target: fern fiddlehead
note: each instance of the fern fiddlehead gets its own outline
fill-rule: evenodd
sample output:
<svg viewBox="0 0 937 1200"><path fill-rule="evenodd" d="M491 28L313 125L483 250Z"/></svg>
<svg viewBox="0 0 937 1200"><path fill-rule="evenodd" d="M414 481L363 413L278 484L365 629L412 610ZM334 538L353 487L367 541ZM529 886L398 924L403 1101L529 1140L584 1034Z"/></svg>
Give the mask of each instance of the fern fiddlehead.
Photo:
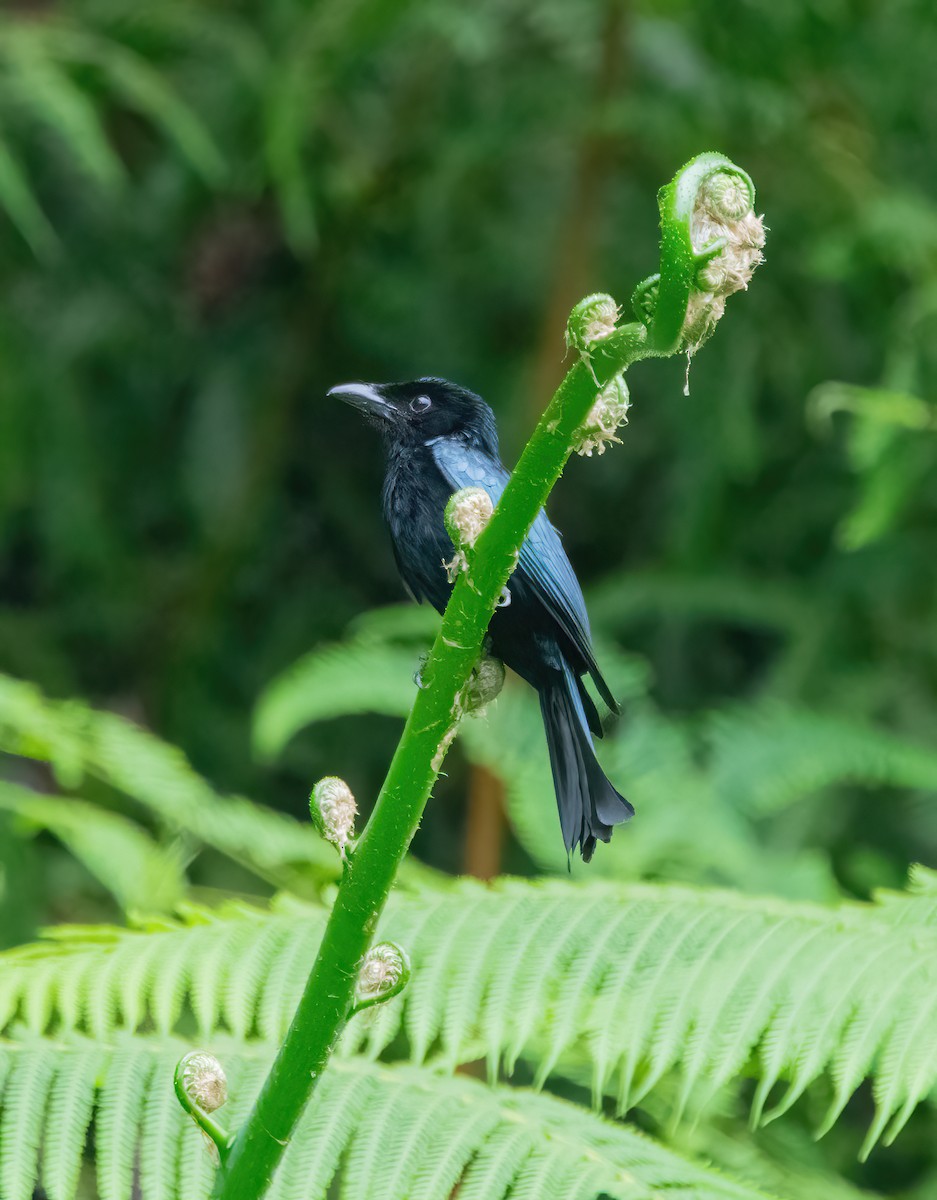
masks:
<svg viewBox="0 0 937 1200"><path fill-rule="evenodd" d="M422 682L374 810L347 866L314 965L290 1027L250 1115L223 1154L215 1191L216 1200L254 1200L264 1194L285 1147L355 1005L358 967L365 959L399 865L411 841L463 710L461 697L478 660L487 626L508 582L521 544L573 451L596 438L589 419L599 394L639 359L695 349L711 333L724 308L725 296L745 285L760 255L760 224L752 214L754 193L747 176L721 155L704 154L689 162L660 194L661 252L660 273L639 287L634 305L640 319L618 328L617 307L604 296L598 312L571 326L580 358L567 373L526 446L497 507L472 544L469 570L459 570L443 623L422 673ZM724 259L723 280L702 273Z"/></svg>
<svg viewBox="0 0 937 1200"><path fill-rule="evenodd" d="M179 1062L174 1073L174 1087L177 1098L185 1111L190 1115L204 1136L216 1165L220 1164L221 1156L226 1153L231 1139L229 1133L210 1115L226 1104L228 1092L227 1077L220 1063L213 1055L200 1051L187 1053Z"/></svg>

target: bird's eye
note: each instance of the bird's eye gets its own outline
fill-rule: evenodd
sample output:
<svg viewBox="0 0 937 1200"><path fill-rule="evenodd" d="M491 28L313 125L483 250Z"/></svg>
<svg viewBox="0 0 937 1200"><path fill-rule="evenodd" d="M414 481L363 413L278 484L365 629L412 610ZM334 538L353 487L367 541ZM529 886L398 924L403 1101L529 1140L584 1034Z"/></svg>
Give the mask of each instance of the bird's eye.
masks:
<svg viewBox="0 0 937 1200"><path fill-rule="evenodd" d="M429 410L432 406L432 402L428 396L424 395L419 395L411 400L409 406L411 411L416 414L422 414Z"/></svg>

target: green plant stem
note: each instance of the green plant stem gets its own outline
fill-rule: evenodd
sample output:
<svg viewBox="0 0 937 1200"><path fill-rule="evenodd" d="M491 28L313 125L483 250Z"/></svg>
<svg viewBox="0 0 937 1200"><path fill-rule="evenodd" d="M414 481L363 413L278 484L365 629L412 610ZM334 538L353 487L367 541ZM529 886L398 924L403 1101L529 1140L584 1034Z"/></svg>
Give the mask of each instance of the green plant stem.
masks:
<svg viewBox="0 0 937 1200"><path fill-rule="evenodd" d="M288 1033L249 1116L229 1147L216 1180L215 1200L260 1200L269 1185L279 1160L352 1012L357 976L398 869L415 832L462 713L461 695L478 657L494 609L516 563L520 547L561 472L599 390L638 358L667 355L686 344L685 327L691 296L705 292L697 273L727 244L724 238L697 250L692 237L695 206L708 179L730 173L743 183L753 205L755 193L747 176L720 154L703 154L690 161L658 195L661 218L661 272L638 286L636 295L648 325L631 323L600 341L577 342L587 353L568 371L523 452L488 525L473 548L469 572L459 575L422 677L422 683L371 818L348 863L316 959ZM742 233L726 228L742 247ZM721 300L705 336L721 313Z"/></svg>
<svg viewBox="0 0 937 1200"><path fill-rule="evenodd" d="M560 474L575 443L577 432L596 397L596 381L581 360L566 375L523 453L490 522L477 541L470 575L463 574L456 584L423 674L421 685L368 826L357 845L341 882L317 957L290 1028L252 1110L233 1142L218 1175L214 1196L219 1200L256 1200L264 1194L300 1116L330 1058L350 1014L359 966L369 947L398 869L418 825L459 718L459 697L476 662L492 614L516 562L518 550ZM592 367L600 386L647 353L645 326L631 323L592 349Z"/></svg>

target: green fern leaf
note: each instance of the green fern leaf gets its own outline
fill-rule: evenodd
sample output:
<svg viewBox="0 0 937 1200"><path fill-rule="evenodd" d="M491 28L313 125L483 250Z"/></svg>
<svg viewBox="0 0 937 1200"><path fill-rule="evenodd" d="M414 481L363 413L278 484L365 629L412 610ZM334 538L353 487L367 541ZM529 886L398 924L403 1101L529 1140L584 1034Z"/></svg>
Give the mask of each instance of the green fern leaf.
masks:
<svg viewBox="0 0 937 1200"><path fill-rule="evenodd" d="M827 1128L863 1078L871 1079L878 1104L873 1136L904 1118L937 1082L937 928L893 919L898 900L826 908L669 886L576 885L506 881L486 887L475 884L394 895L380 930L408 948L415 971L408 989L375 1020L353 1021L342 1053L366 1046L371 1056L384 1051L402 1028L417 1062L439 1056L448 1067L486 1055L492 1077L522 1056L536 1065L538 1085L569 1063L591 1064L594 1095L617 1094L621 1112L676 1072L679 1108L712 1095L736 1077L753 1071L759 1078L753 1112L760 1119L777 1084L788 1086L767 1119L787 1110L814 1081L825 1075L834 1083ZM36 1037L55 1030L102 1038L116 1034L176 1033L196 1022L205 1041L224 1028L251 1042L259 1037L275 1042L293 1012L324 924L325 909L290 903L266 915L238 904L213 915L192 908L182 924L165 923L152 931L87 931L0 955L0 1000L13 1030L21 1023Z"/></svg>
<svg viewBox="0 0 937 1200"><path fill-rule="evenodd" d="M419 650L428 647L438 632L442 618L429 605L415 605L411 603L402 603L364 611L349 623L348 632L351 640L383 644L388 643L409 643Z"/></svg>
<svg viewBox="0 0 937 1200"><path fill-rule="evenodd" d="M305 1196L316 1197L325 1195L331 1182L337 1174L349 1140L349 1132L358 1126L365 1110L372 1101L374 1089L371 1081L358 1079L352 1072L328 1071L322 1080L315 1098L303 1119L309 1136L293 1141L294 1149L281 1165L274 1179L270 1200L289 1200Z"/></svg>
<svg viewBox="0 0 937 1200"><path fill-rule="evenodd" d="M435 1200L450 1196L481 1145L494 1135L502 1118L498 1112L487 1105L473 1105L437 1112L437 1139L442 1151L417 1163L407 1191L416 1200ZM415 1110L434 1106L429 1086L425 1084L416 1098Z"/></svg>
<svg viewBox="0 0 937 1200"><path fill-rule="evenodd" d="M214 140L195 111L145 58L117 42L63 22L47 24L42 32L49 52L65 61L90 65L99 69L112 90L131 108L141 113L172 142L194 170L210 185L218 184L226 173L226 163Z"/></svg>
<svg viewBox="0 0 937 1200"><path fill-rule="evenodd" d="M589 610L595 625L604 630L618 631L649 616L658 621L662 615L672 615L685 620L720 621L749 628L796 635L815 626L817 607L801 591L792 589L788 584L740 576L733 577L723 569L717 575L705 576L628 570L608 577L589 592Z"/></svg>
<svg viewBox="0 0 937 1200"><path fill-rule="evenodd" d="M317 923L305 922L301 930L297 930L294 926L285 939L285 947L273 964L265 982L258 1006L257 1021L261 1035L275 1042L280 1041L285 1034L291 1015L283 1001L284 996L299 997L317 951L320 931ZM211 1005L209 992L208 1011Z"/></svg>
<svg viewBox="0 0 937 1200"><path fill-rule="evenodd" d="M724 801L709 777L693 760L694 750L689 734L639 701L596 747L602 765L612 780L627 781L627 793L642 817L629 829L627 838L615 838L587 868L588 875L617 879L660 875L695 882L727 883L752 892L774 891L792 898L831 900L838 894L828 862L809 849L773 850L765 846L750 817ZM459 743L469 760L484 764L504 782L508 814L517 837L541 869L564 876L571 868L555 826L545 819L545 807L552 808L553 787L538 704L528 688L508 681L490 720L465 721L461 727ZM572 874L587 871L574 861L571 865ZM640 687L641 676L632 674L632 688ZM626 695L626 679L620 679L620 694Z"/></svg>
<svg viewBox="0 0 937 1200"><path fill-rule="evenodd" d="M2 128L0 128L0 204L15 227L37 257L48 260L53 257L59 245L55 232L34 195L26 173L12 151Z"/></svg>
<svg viewBox="0 0 937 1200"><path fill-rule="evenodd" d="M710 780L695 764L689 735L642 704L596 747L610 777L628 780L628 797L638 805L642 818L625 840L616 839L590 866L588 873L618 879L666 872L669 877L734 884L750 891L772 888L788 896L827 900L837 895L830 867L817 853L767 850L756 836L753 823L730 804L718 803ZM424 644L438 619L419 608L382 609L355 624L347 641L314 651L271 683L256 708L254 742L261 757L274 758L305 725L325 719L368 712L405 716L412 701L411 677L417 662L417 646ZM509 679L490 716L461 723L459 746L468 759L493 771L505 784L509 816L520 841L542 869L566 876L569 864L555 826L544 820L544 802L554 792L538 706L530 689ZM611 647L601 647L600 657L615 694L625 700L638 698L647 690L646 668Z"/></svg>
<svg viewBox="0 0 937 1200"><path fill-rule="evenodd" d="M54 834L70 851L113 895L123 910L168 911L182 898L184 884L179 856L174 847L162 848L139 827L124 817L78 800L46 796L0 780L0 808L15 813L23 830L45 829Z"/></svg>
<svg viewBox="0 0 937 1200"><path fill-rule="evenodd" d="M51 1200L69 1200L76 1193L85 1144L95 1105L99 1074L106 1060L104 1052L94 1044L76 1050L69 1072L58 1072L50 1093L43 1145L43 1185Z"/></svg>
<svg viewBox="0 0 937 1200"><path fill-rule="evenodd" d="M463 1179L459 1194L460 1200L487 1200L491 1196L503 1196L509 1194L513 1183L524 1163L534 1151L535 1146L530 1132L523 1128L506 1128L495 1132L486 1139L485 1145L468 1166Z"/></svg>
<svg viewBox="0 0 937 1200"><path fill-rule="evenodd" d="M10 83L17 98L56 134L97 184L113 196L126 178L122 163L109 142L93 104L48 52L42 26L24 23L8 32L3 45L11 75Z"/></svg>
<svg viewBox="0 0 937 1200"><path fill-rule="evenodd" d="M16 1048L4 1085L2 1115L0 1119L0 1175L4 1200L31 1200L38 1175L38 1158L44 1122L56 1069L56 1057L52 1047L27 1041Z"/></svg>
<svg viewBox="0 0 937 1200"><path fill-rule="evenodd" d="M713 753L714 788L740 806L761 813L773 813L808 794L836 784L853 783L937 791L937 754L929 748L879 730L867 724L772 704L753 710L749 709L717 714L710 725Z"/></svg>
<svg viewBox="0 0 937 1200"><path fill-rule="evenodd" d="M330 1065L291 1141L271 1186L271 1200L448 1200L464 1182L465 1194L495 1200L527 1196L545 1200L604 1194L611 1200L690 1200L764 1200L763 1193L697 1165L623 1126L554 1098L519 1089L488 1087L463 1077L447 1078L421 1067L384 1067L358 1060L339 1060ZM3 1121L30 1127L31 1141L15 1138L16 1164L5 1146L4 1198L27 1200L38 1177L38 1133L54 1087L82 1094L82 1103L74 1105L69 1138L42 1144L42 1180L55 1180L55 1200L73 1200L84 1135L93 1130L101 1200L131 1200L138 1168L142 1200L207 1200L212 1174L195 1163L209 1161L200 1134L178 1106L171 1084L173 1066L187 1045L179 1040L118 1037L109 1045L59 1038L45 1046L10 1040L0 1046L0 1070L11 1058L16 1060L3 1100ZM275 1048L218 1037L210 1048L225 1065L232 1092L228 1121L235 1128L255 1096ZM96 1077L100 1088L96 1113L87 1114L88 1087Z"/></svg>
<svg viewBox="0 0 937 1200"><path fill-rule="evenodd" d="M144 1103L141 1126L146 1134L139 1138L140 1191L145 1196L159 1197L166 1194L166 1184L175 1179L182 1178L179 1160L182 1142L189 1140L190 1130L181 1129L172 1102L175 1098L172 1080L157 1070L153 1075Z"/></svg>
<svg viewBox="0 0 937 1200"><path fill-rule="evenodd" d="M31 685L0 674L0 750L51 763L64 787L77 788L88 774L132 798L175 834L183 833L216 848L268 880L283 886L297 886L304 872L314 878L335 878L341 864L312 827L239 797L221 797L192 768L183 753L115 714L96 711L76 701L50 701Z"/></svg>
<svg viewBox="0 0 937 1200"><path fill-rule="evenodd" d="M937 872L920 864L913 864L909 871L907 892L893 892L882 888L876 892L875 899L897 923L909 923L927 925L937 925Z"/></svg>
<svg viewBox="0 0 937 1200"><path fill-rule="evenodd" d="M97 1105L96 1126L96 1151L97 1177L100 1200L129 1200L133 1192L134 1176L148 1092L157 1069L157 1064L145 1044L126 1043L114 1053L109 1065ZM168 1104L168 1088L164 1102Z"/></svg>
<svg viewBox="0 0 937 1200"><path fill-rule="evenodd" d="M382 644L367 636L350 642L318 649L300 659L266 688L257 705L254 721L254 747L260 757L267 760L276 758L292 738L304 727L314 722L339 716L370 712L405 718L412 705L415 691L413 677L418 665L418 654L413 647Z"/></svg>

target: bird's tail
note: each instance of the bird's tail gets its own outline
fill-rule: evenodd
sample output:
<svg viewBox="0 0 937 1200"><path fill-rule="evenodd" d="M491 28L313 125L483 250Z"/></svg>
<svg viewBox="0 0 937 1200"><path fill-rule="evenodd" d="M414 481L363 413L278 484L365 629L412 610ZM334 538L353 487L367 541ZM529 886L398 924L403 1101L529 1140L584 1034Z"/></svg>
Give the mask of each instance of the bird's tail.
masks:
<svg viewBox="0 0 937 1200"><path fill-rule="evenodd" d="M608 843L614 825L627 821L634 813L634 808L611 784L597 761L577 679L567 666L551 683L538 690L548 746L563 837L568 851L579 845L583 860L589 862L598 839Z"/></svg>

